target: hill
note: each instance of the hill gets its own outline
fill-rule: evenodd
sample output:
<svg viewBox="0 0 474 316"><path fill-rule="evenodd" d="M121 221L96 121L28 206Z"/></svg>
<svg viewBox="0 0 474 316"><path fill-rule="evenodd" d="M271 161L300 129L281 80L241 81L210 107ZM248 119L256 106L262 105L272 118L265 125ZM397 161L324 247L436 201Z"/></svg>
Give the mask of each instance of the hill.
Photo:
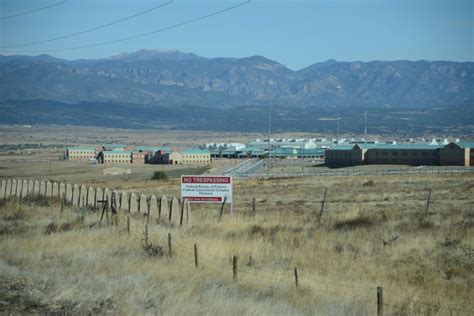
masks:
<svg viewBox="0 0 474 316"><path fill-rule="evenodd" d="M474 62L426 61L395 61L343 62L332 60L314 64L298 71L292 70L277 62L261 56L254 56L243 58L204 58L194 54L175 51L144 50L133 53L120 54L103 59L79 60L72 61L59 59L47 55L33 56L0 56L0 100L18 100L41 99L70 103L89 102L114 102L153 105L164 103L169 106L202 106L220 108L242 105L257 106L271 103L295 107L303 106L318 107L339 105L343 107L384 106L401 107L470 106L474 105Z"/></svg>

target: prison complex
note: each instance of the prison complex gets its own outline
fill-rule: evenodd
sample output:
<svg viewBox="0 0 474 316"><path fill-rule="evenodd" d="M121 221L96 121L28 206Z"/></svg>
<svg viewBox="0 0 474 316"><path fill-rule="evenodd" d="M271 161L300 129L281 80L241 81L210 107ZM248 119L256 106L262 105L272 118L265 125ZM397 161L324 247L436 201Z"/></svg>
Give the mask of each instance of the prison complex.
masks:
<svg viewBox="0 0 474 316"><path fill-rule="evenodd" d="M463 142L451 142L445 145L431 144L359 144L334 146L325 150L325 164L329 166L333 166L337 167L367 164L393 164L416 165L441 165L446 166L450 165L461 166L474 166L474 142Z"/></svg>
<svg viewBox="0 0 474 316"><path fill-rule="evenodd" d="M368 164L436 165L474 166L474 141L457 141L450 142L446 139L441 144L434 140L430 143L425 142L419 143L410 141L399 145L395 142L381 143L377 141L335 140L329 141L325 139L319 140L292 139L276 140L271 139L262 141L258 140L245 145L240 143L218 144L210 143L199 148L177 149L173 150L163 146L159 147L129 146L121 144L114 144L96 147L67 147L66 158L73 160L96 160L100 163L110 164L114 163L151 164L187 164L206 165L211 164L213 158L239 158L244 159L253 158L260 159L268 157L275 159L308 159L324 161L327 166L338 167Z"/></svg>
<svg viewBox="0 0 474 316"><path fill-rule="evenodd" d="M125 163L140 164L150 163L155 164L191 164L206 165L211 163L211 155L208 150L196 149L172 150L166 147L140 147L121 145L107 145L105 146L100 146L96 148L92 147L69 147L66 151L66 159L78 161L85 160L96 160L100 163L109 164L123 164Z"/></svg>

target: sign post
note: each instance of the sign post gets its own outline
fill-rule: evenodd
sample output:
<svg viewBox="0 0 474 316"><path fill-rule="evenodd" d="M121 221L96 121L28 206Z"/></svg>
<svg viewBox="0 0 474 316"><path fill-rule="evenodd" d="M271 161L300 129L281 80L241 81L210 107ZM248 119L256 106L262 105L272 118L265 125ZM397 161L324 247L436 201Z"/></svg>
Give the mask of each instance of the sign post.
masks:
<svg viewBox="0 0 474 316"><path fill-rule="evenodd" d="M232 192L233 194L232 176L203 176L183 175L181 178L181 197L182 201L186 200L190 203L223 203L230 204L231 208L231 214L233 213Z"/></svg>

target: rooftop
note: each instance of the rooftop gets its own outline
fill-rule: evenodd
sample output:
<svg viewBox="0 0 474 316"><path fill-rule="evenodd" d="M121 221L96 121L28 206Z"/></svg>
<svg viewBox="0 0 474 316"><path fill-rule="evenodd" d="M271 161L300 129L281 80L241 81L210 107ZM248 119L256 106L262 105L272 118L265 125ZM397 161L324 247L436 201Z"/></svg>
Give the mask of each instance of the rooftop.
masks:
<svg viewBox="0 0 474 316"><path fill-rule="evenodd" d="M474 148L474 141L460 141L458 142L454 142L457 144L461 147L464 148Z"/></svg>
<svg viewBox="0 0 474 316"><path fill-rule="evenodd" d="M84 147L78 146L76 147L67 147L68 150L75 150L90 151L94 151L97 149L94 147Z"/></svg>
<svg viewBox="0 0 474 316"><path fill-rule="evenodd" d="M422 143L424 144L362 144L346 145L348 144L332 146L330 149L333 150L352 150L356 145L362 149L383 149L390 150L394 149L403 150L435 150L444 147L443 145L432 144L428 144Z"/></svg>
<svg viewBox="0 0 474 316"><path fill-rule="evenodd" d="M125 154L129 155L132 154L132 151L116 150L112 150L110 151L103 151L104 155L119 154Z"/></svg>
<svg viewBox="0 0 474 316"><path fill-rule="evenodd" d="M135 149L139 151L154 151L154 152L158 151L171 152L171 149L167 147L163 146L135 146Z"/></svg>
<svg viewBox="0 0 474 316"><path fill-rule="evenodd" d="M186 154L209 154L211 153L207 150L198 149L194 148L189 148L181 151L181 153Z"/></svg>

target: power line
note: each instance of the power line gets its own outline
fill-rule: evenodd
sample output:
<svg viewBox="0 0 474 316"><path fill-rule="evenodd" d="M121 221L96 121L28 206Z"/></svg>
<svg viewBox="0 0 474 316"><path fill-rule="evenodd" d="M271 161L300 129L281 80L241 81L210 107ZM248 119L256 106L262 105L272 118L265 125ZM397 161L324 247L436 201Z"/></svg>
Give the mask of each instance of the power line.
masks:
<svg viewBox="0 0 474 316"><path fill-rule="evenodd" d="M20 44L12 45L0 46L0 48L4 48L21 47L34 45L46 43L59 40L73 37L94 31L111 26L142 15L158 9L167 5L171 4L175 0L169 0L169 1L150 8L146 10L140 12L112 22L85 30L61 36L43 40L32 42Z"/></svg>
<svg viewBox="0 0 474 316"><path fill-rule="evenodd" d="M72 50L94 47L106 45L129 40L138 38L154 34L163 32L168 30L173 29L189 24L212 17L237 8L245 5L251 2L253 0L247 0L247 1L240 3L236 5L225 8L199 17L175 24L170 26L155 30L114 40L107 41L90 44L86 45L76 46L65 48L52 49L38 50L25 50L19 51L3 50L4 52L27 53L35 53L52 52Z"/></svg>
<svg viewBox="0 0 474 316"><path fill-rule="evenodd" d="M67 0L65 0L49 5L35 9L23 12L5 16L0 17L0 20L2 20L29 14L37 12L44 10L60 5L64 4Z"/></svg>

